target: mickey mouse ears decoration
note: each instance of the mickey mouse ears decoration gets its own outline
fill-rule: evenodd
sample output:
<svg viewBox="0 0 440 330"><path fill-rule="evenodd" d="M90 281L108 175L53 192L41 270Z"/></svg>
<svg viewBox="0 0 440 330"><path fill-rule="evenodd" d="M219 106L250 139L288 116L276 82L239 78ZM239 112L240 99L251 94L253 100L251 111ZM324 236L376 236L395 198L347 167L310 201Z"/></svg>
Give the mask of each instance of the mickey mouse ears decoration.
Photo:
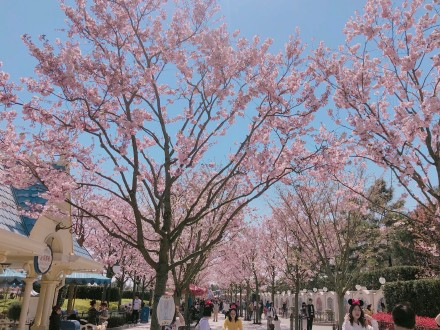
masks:
<svg viewBox="0 0 440 330"><path fill-rule="evenodd" d="M365 304L364 303L363 300L351 299L349 299L348 302L348 304L352 306L357 305L361 307Z"/></svg>
<svg viewBox="0 0 440 330"><path fill-rule="evenodd" d="M235 304L231 304L230 306L230 310L236 310L237 309L237 305Z"/></svg>

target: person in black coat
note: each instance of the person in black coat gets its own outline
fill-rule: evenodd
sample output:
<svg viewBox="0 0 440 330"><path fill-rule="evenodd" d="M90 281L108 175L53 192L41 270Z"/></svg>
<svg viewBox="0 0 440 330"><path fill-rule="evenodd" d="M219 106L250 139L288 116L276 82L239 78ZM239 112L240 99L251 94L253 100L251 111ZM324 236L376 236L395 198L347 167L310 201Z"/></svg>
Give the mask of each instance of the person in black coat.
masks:
<svg viewBox="0 0 440 330"><path fill-rule="evenodd" d="M310 298L309 297L307 308L307 330L312 330L313 321L315 316L315 309L313 304L313 300Z"/></svg>
<svg viewBox="0 0 440 330"><path fill-rule="evenodd" d="M55 305L52 309L52 312L49 318L49 330L60 330L61 322L61 309L59 305Z"/></svg>
<svg viewBox="0 0 440 330"><path fill-rule="evenodd" d="M96 308L96 300L92 300L90 303L90 307L88 311L88 313L87 322L91 324L97 325L98 323L99 312L98 311Z"/></svg>

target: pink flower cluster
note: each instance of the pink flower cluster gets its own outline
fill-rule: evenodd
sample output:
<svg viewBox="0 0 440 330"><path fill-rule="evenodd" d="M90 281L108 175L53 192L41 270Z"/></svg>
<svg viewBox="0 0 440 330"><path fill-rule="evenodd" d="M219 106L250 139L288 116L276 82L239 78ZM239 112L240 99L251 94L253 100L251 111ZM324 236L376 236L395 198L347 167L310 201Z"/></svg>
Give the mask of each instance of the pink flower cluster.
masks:
<svg viewBox="0 0 440 330"><path fill-rule="evenodd" d="M416 327L419 327L436 329L437 327L436 323L434 318L424 317L420 316L416 316ZM373 318L380 322L382 322L393 323L392 316L391 314L387 313L377 313L373 315Z"/></svg>

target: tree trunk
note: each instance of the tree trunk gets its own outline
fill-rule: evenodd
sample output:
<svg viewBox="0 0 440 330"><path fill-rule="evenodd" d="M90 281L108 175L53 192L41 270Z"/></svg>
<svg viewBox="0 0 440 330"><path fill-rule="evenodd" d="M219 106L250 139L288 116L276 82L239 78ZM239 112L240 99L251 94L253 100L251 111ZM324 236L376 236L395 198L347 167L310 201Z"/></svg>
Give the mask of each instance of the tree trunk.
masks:
<svg viewBox="0 0 440 330"><path fill-rule="evenodd" d="M344 321L345 315L344 296L344 292L336 292L338 301L338 321L339 329L341 329Z"/></svg>
<svg viewBox="0 0 440 330"><path fill-rule="evenodd" d="M239 290L240 304L240 317L243 317L243 307L242 292L242 285L241 283L239 288L240 292Z"/></svg>
<svg viewBox="0 0 440 330"><path fill-rule="evenodd" d="M68 298L67 311L67 315L69 315L72 313L73 309L73 301L75 289L75 284L71 283L68 287L68 295L67 293Z"/></svg>
<svg viewBox="0 0 440 330"><path fill-rule="evenodd" d="M256 305L256 312L255 310L256 316L255 318L256 322L254 323L258 324L261 324L260 304L259 293L259 284L257 278L258 277L255 277L256 283L256 300L257 304Z"/></svg>
<svg viewBox="0 0 440 330"><path fill-rule="evenodd" d="M168 242L162 239L159 255L158 269L156 271L156 279L154 292L152 317L151 330L160 330L161 328L158 322L157 315L157 307L161 296L165 293L167 280L168 280Z"/></svg>
<svg viewBox="0 0 440 330"><path fill-rule="evenodd" d="M274 266L272 269L272 276L271 280L272 280L271 286L272 284L271 292L271 296L272 308L276 307L275 306L275 275Z"/></svg>
<svg viewBox="0 0 440 330"><path fill-rule="evenodd" d="M118 310L121 305L122 303L123 290L124 286L124 282L121 280L122 281L118 281L119 297L118 306Z"/></svg>
<svg viewBox="0 0 440 330"><path fill-rule="evenodd" d="M300 281L299 274L298 265L294 266L296 267L295 290L295 304L293 314L295 326L295 330L300 330L299 311L299 305Z"/></svg>

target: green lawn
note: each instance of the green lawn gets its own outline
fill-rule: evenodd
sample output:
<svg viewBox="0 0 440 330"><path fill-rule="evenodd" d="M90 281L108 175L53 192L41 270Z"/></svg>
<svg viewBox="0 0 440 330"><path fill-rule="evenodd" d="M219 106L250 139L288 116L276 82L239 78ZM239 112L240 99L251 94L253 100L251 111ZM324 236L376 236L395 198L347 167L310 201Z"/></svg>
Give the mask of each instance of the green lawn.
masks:
<svg viewBox="0 0 440 330"><path fill-rule="evenodd" d="M5 312L7 312L8 308L10 304L16 301L20 301L17 299L10 299L6 297L2 298L4 299L0 299L0 313Z"/></svg>

